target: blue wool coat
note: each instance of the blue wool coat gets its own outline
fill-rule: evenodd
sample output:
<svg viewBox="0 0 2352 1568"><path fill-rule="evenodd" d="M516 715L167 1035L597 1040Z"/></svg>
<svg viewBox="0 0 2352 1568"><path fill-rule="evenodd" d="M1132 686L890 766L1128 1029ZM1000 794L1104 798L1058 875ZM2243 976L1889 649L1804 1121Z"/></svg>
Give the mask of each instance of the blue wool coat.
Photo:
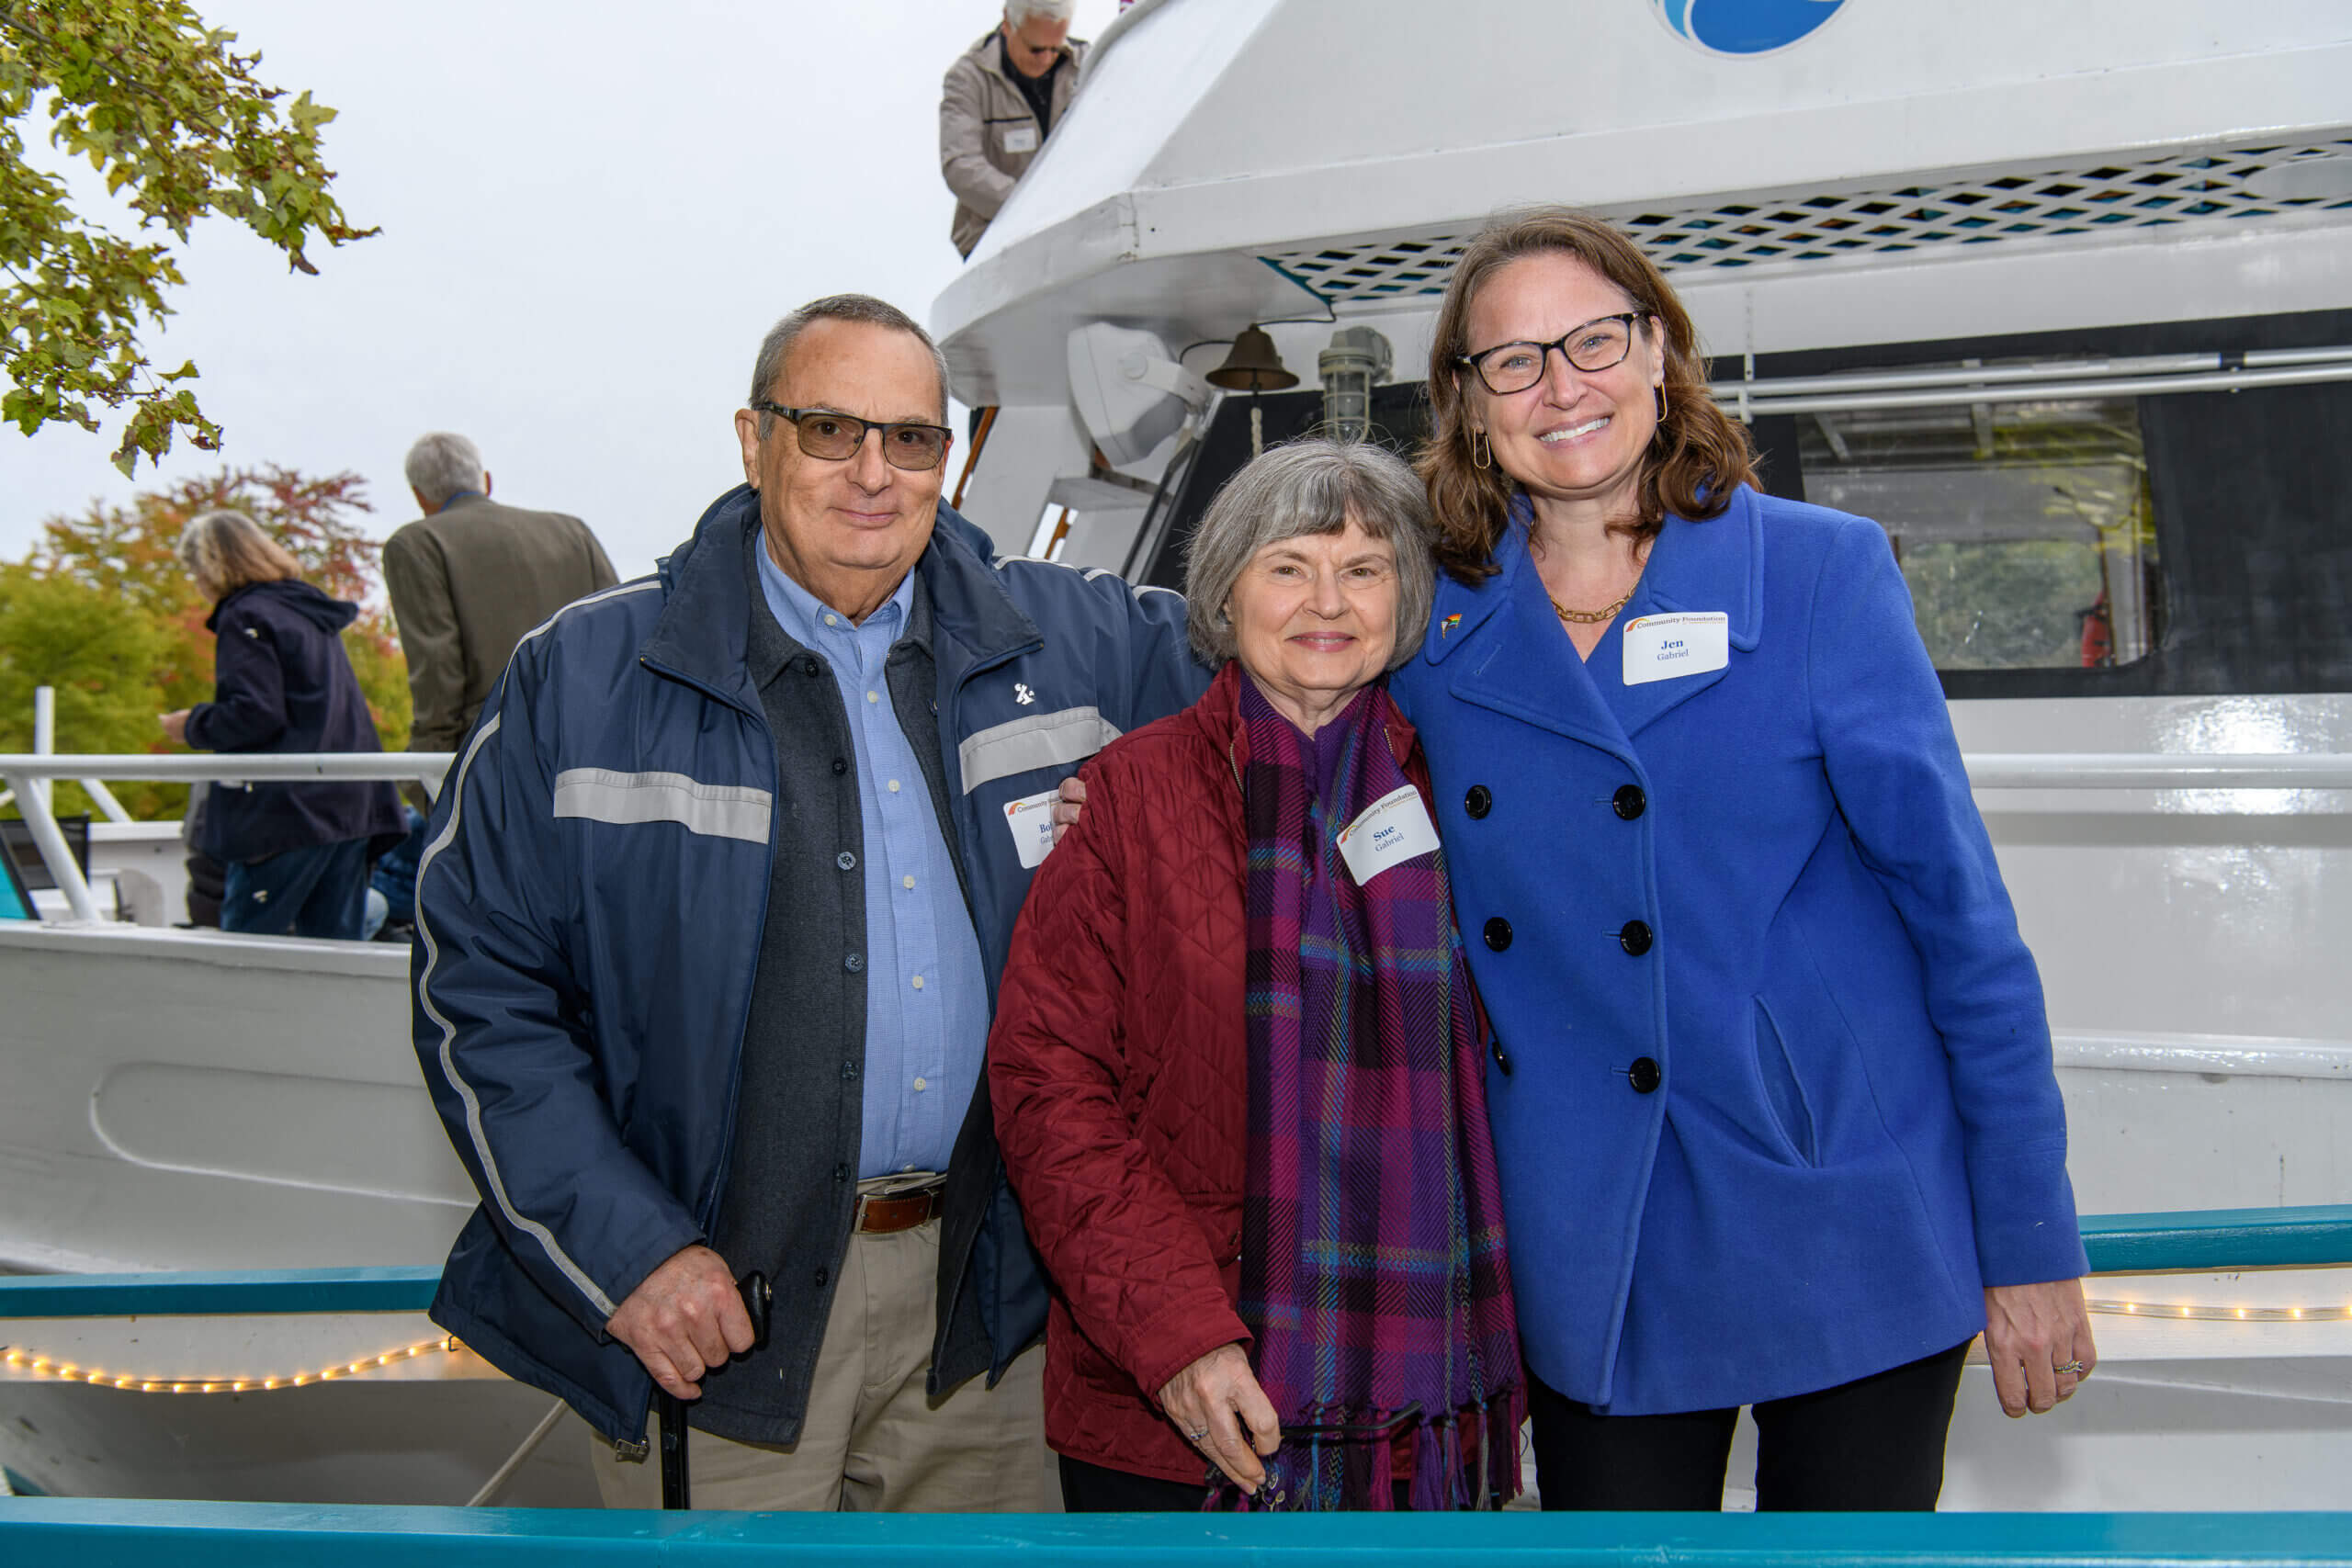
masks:
<svg viewBox="0 0 2352 1568"><path fill-rule="evenodd" d="M2085 1271L2041 987L1973 802L1943 699L1884 533L1872 522L1740 489L1717 520L1668 519L1634 596L1587 662L1576 657L1526 552L1523 500L1484 582L1442 581L1423 652L1394 675L1393 689L1424 739L1471 965L1498 1032L1488 1091L1526 1360L1551 1388L1618 1415L1714 1408L1819 1390L1951 1348L1984 1326L1982 1286L2070 1278ZM1727 666L1631 686L1623 680L1626 626L1645 615L1726 611Z"/></svg>

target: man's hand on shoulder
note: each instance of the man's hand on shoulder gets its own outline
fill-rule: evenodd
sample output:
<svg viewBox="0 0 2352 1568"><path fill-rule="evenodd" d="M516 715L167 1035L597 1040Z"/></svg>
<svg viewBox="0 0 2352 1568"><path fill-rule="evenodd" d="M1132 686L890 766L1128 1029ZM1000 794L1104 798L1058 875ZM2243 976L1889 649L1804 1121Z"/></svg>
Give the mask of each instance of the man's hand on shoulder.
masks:
<svg viewBox="0 0 2352 1568"><path fill-rule="evenodd" d="M607 1332L630 1348L661 1387L681 1400L699 1398L699 1381L707 1368L722 1364L729 1355L752 1348L755 1335L734 1277L718 1253L695 1244L680 1250L657 1268L622 1302L606 1325Z"/></svg>
<svg viewBox="0 0 2352 1568"><path fill-rule="evenodd" d="M1054 843L1058 844L1065 833L1078 823L1087 796L1087 786L1082 779L1074 774L1062 780L1057 787L1057 799L1051 809Z"/></svg>

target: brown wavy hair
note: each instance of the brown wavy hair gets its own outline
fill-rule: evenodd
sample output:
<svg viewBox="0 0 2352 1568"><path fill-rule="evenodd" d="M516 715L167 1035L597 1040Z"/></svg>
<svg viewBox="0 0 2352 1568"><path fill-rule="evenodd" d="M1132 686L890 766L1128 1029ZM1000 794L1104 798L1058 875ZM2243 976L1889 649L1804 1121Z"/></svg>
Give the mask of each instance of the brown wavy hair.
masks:
<svg viewBox="0 0 2352 1568"><path fill-rule="evenodd" d="M1438 534L1439 563L1459 579L1474 581L1495 573L1493 555L1507 525L1509 504L1521 487L1497 465L1481 467L1473 461L1464 378L1474 375L1456 362L1470 351L1466 324L1475 298L1500 268L1528 255L1555 252L1576 257L1626 294L1647 333L1654 319L1665 334L1665 412L1653 437L1639 484L1639 516L1624 527L1642 539L1657 535L1668 513L1697 521L1721 514L1736 485L1754 482L1753 458L1745 429L1716 407L1690 317L1662 274L1630 238L1597 217L1566 207L1548 206L1498 215L1474 239L1454 268L1434 329L1427 389L1432 410L1432 434L1419 455L1417 468L1429 491Z"/></svg>

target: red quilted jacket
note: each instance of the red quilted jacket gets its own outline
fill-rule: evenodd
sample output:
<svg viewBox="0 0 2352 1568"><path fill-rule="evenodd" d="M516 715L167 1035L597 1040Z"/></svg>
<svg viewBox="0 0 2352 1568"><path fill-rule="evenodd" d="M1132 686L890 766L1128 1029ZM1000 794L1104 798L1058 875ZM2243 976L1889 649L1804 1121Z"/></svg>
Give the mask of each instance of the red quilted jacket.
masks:
<svg viewBox="0 0 2352 1568"><path fill-rule="evenodd" d="M987 1058L998 1134L1011 1179L1052 1282L1045 1382L1046 1433L1055 1450L1084 1461L1173 1481L1202 1482L1206 1462L1160 1412L1154 1395L1178 1371L1222 1344L1250 1341L1237 1311L1247 1133L1245 832L1240 779L1248 740L1238 723L1239 668L1229 663L1196 705L1114 742L1080 772L1090 791L1082 817L1039 869L1014 931ZM1430 787L1412 727L1395 718L1387 741L1426 798Z"/></svg>

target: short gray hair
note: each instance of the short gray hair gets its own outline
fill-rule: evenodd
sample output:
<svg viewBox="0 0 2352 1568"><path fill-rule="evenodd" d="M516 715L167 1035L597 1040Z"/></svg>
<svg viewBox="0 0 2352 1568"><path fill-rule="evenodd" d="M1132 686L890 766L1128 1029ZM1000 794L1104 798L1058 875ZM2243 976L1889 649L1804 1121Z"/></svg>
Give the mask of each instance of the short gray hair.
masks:
<svg viewBox="0 0 2352 1568"><path fill-rule="evenodd" d="M1016 26L1032 18L1041 17L1056 21L1068 22L1072 18L1076 0L1007 0L1004 8L1006 17Z"/></svg>
<svg viewBox="0 0 2352 1568"><path fill-rule="evenodd" d="M1238 642L1224 610L1236 581L1260 550L1286 539L1341 533L1351 516L1366 533L1393 546L1398 578L1395 647L1386 668L1397 669L1419 650L1434 595L1433 528L1424 486L1404 461L1375 443L1311 437L1272 447L1235 474L1216 497L1189 545L1187 562L1188 637L1194 650L1213 669L1236 657Z"/></svg>
<svg viewBox="0 0 2352 1568"><path fill-rule="evenodd" d="M849 293L826 297L806 304L779 320L763 339L752 372L748 407L769 399L794 342L809 325L820 321L842 321L878 326L908 333L921 342L932 355L938 378L940 423L946 423L949 374L945 356L931 335L908 314L881 299L863 294ZM758 414L757 428L760 439L767 438L775 417L763 412Z"/></svg>
<svg viewBox="0 0 2352 1568"><path fill-rule="evenodd" d="M438 509L458 491L483 491L487 468L478 446L461 434L438 432L424 435L412 446L403 463L406 480L429 506Z"/></svg>

